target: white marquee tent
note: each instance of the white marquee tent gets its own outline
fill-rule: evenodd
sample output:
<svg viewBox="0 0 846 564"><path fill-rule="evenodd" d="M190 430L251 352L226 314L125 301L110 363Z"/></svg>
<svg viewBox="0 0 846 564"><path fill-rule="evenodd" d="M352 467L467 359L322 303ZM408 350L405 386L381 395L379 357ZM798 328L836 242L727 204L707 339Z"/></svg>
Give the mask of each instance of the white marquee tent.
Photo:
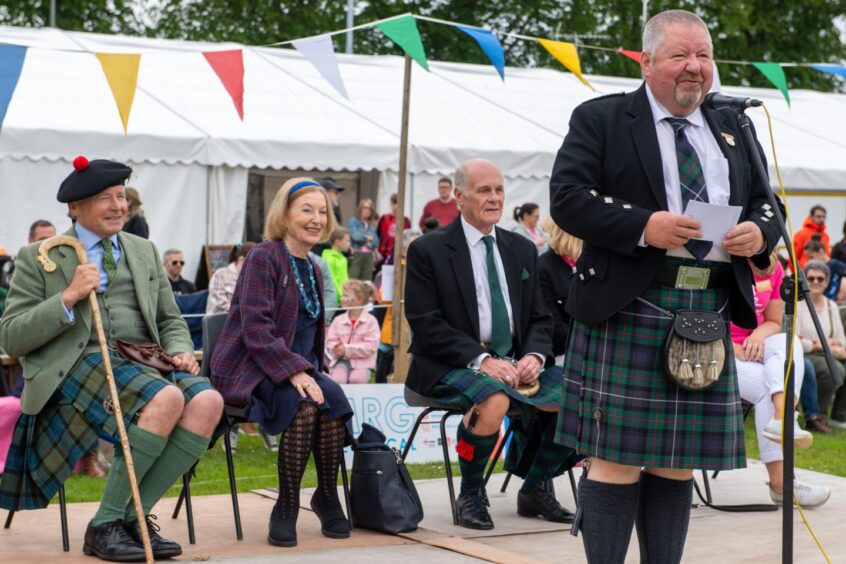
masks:
<svg viewBox="0 0 846 564"><path fill-rule="evenodd" d="M132 184L140 190L150 220L151 238L163 249L175 246L186 251L188 273L193 273L201 244L239 241L243 232L248 171L252 168L377 171L381 174L378 207L383 211L397 185L402 81L402 57L337 55L350 100L343 99L298 52L286 49L244 48L245 83L244 122L239 120L231 100L200 52L238 48L242 46L100 35L59 30L0 27L0 42L30 47L0 134L0 241L13 253L26 241L26 229L35 218L48 218L61 229L68 225L63 206L55 201L56 190L76 155L123 160L136 169ZM430 74L414 65L412 84L407 212L417 219L425 202L434 196L436 180L467 158L484 157L498 163L505 175L509 206L535 200L546 211L548 176L574 106L596 95L637 88L639 80L587 76L600 93L593 93L569 73L546 69L507 69L504 83L490 66L430 62ZM725 93L763 98L771 111L784 181L789 191L809 193L814 199L792 198L794 229L816 200L828 204L832 239L839 239L839 226L846 215L843 195L846 187L846 95L792 90L790 110L777 90L724 88ZM125 136L118 112L95 52L143 53L135 99ZM769 137L763 112L751 113L769 155Z"/></svg>

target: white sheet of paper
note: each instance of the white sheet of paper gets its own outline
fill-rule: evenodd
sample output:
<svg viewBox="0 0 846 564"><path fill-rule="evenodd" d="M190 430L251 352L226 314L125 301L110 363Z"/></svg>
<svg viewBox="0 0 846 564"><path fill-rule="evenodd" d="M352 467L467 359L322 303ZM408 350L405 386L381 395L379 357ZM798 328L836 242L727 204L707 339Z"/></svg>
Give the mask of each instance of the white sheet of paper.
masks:
<svg viewBox="0 0 846 564"><path fill-rule="evenodd" d="M382 270L381 284L382 292L382 301L393 301L394 269L394 265L383 265Z"/></svg>
<svg viewBox="0 0 846 564"><path fill-rule="evenodd" d="M726 233L737 224L739 218L742 210L741 206L725 206L712 204L700 201L690 200L683 214L692 217L702 223L701 230L703 234L702 240L714 242L716 244L721 243L725 238Z"/></svg>

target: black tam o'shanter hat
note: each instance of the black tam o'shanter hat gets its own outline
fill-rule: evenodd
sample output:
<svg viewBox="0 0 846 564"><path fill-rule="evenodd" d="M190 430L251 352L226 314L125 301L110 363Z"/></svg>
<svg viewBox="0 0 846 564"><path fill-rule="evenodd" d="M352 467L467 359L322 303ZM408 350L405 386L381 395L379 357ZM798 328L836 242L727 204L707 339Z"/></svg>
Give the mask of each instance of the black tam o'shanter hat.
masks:
<svg viewBox="0 0 846 564"><path fill-rule="evenodd" d="M65 203L80 201L97 194L108 188L118 185L123 185L132 173L131 167L115 161L101 159L90 161L83 156L78 156L73 162L74 169L62 183L57 194L58 202Z"/></svg>

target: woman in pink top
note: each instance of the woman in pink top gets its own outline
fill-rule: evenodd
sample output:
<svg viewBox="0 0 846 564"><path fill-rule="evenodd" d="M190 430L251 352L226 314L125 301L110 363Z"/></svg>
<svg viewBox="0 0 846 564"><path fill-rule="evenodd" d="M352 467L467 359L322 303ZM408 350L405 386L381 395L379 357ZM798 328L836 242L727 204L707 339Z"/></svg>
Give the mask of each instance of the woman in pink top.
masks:
<svg viewBox="0 0 846 564"><path fill-rule="evenodd" d="M771 499L778 504L782 503L783 479L783 455L780 446L782 431L784 388L784 366L787 355L786 344L786 334L781 330L785 304L779 294L785 273L774 252L770 259L770 265L765 271L751 266L755 283L754 293L758 327L752 331L731 324L730 328L734 349L741 398L755 405L755 420L761 461L765 463L769 476L769 488ZM814 508L825 502L830 495L830 487L810 485L794 480L794 490L803 507ZM798 402L804 371L802 348L798 338L794 336L795 397ZM794 416L794 443L797 448L809 448L813 441L813 434L800 428Z"/></svg>
<svg viewBox="0 0 846 564"><path fill-rule="evenodd" d="M365 311L364 306L372 299L374 287L370 282L359 280L348 280L343 284L341 303L348 311L334 318L330 326L326 339L326 348L331 367L330 376L338 384L360 384L369 382L371 370L375 368L380 335L379 324L375 317Z"/></svg>

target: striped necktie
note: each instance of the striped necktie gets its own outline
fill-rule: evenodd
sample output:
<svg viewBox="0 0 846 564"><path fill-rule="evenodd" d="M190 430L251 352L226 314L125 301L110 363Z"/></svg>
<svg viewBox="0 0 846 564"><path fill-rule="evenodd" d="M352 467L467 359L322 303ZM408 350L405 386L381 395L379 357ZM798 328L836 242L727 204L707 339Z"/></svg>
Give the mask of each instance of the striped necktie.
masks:
<svg viewBox="0 0 846 564"><path fill-rule="evenodd" d="M705 202L709 202L703 171L697 153L685 134L685 127L691 123L685 118L665 118L673 128L674 134L683 208L687 207L688 202L692 200ZM691 240L684 247L698 260L703 260L713 246L711 241Z"/></svg>

